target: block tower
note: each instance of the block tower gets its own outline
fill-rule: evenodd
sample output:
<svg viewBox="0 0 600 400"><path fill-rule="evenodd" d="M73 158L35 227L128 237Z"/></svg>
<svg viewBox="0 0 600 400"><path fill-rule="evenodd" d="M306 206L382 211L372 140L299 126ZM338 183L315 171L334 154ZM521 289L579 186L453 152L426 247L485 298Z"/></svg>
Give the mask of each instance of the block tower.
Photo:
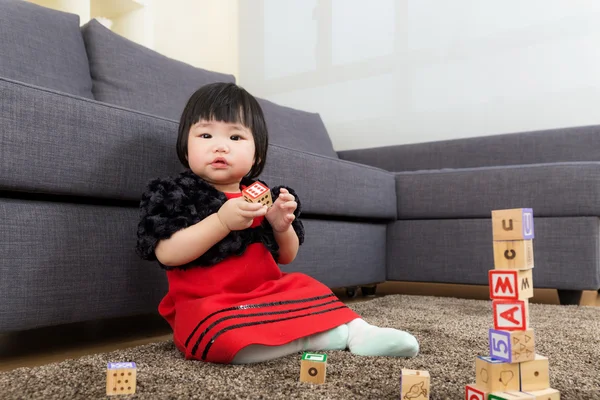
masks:
<svg viewBox="0 0 600 400"><path fill-rule="evenodd" d="M465 386L467 400L511 399L560 400L560 392L549 387L549 358L536 354L534 330L530 327L529 312L529 300L533 295L532 273L534 266L533 246L534 232L533 212L531 208L492 210L492 223L494 268L488 272L489 284L493 313L493 329L489 329L489 356L478 356L475 361L476 375L476 383Z"/></svg>

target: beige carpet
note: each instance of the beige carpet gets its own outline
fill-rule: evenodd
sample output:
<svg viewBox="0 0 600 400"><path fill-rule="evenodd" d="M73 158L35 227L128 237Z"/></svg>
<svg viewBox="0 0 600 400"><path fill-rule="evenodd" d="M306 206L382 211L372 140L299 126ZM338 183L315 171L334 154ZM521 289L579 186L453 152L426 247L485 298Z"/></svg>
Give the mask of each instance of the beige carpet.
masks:
<svg viewBox="0 0 600 400"><path fill-rule="evenodd" d="M0 399L89 399L105 397L105 370L107 362L134 361L138 365L137 395L116 398L178 399L399 399L399 378L401 368L424 369L431 373L431 399L464 399L464 386L475 379L474 358L487 352L488 330L492 325L491 303L487 301L398 295L392 295L350 305L370 323L409 330L420 340L421 355L409 360L378 357L359 357L345 351L328 352L327 381L323 386L299 383L299 355L251 366L224 366L184 360L171 342L158 343L34 368L23 368L0 374ZM533 304L529 307L536 336L537 352L549 357L551 385L562 392L562 400L600 399L600 308Z"/></svg>

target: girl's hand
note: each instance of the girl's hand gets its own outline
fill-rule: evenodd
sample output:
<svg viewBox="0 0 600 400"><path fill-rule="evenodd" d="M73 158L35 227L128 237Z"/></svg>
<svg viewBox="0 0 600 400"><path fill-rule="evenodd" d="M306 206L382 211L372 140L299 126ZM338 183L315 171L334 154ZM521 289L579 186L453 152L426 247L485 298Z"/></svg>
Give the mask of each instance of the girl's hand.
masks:
<svg viewBox="0 0 600 400"><path fill-rule="evenodd" d="M294 214L293 214L297 207L297 204L293 195L285 188L281 188L279 196L272 206L267 212L265 217L271 225L275 233L276 232L285 232L291 225L295 218Z"/></svg>
<svg viewBox="0 0 600 400"><path fill-rule="evenodd" d="M254 218L265 215L267 211L267 207L259 203L250 203L245 201L243 197L238 197L226 201L217 213L217 215L224 227L231 231L242 230L251 226Z"/></svg>

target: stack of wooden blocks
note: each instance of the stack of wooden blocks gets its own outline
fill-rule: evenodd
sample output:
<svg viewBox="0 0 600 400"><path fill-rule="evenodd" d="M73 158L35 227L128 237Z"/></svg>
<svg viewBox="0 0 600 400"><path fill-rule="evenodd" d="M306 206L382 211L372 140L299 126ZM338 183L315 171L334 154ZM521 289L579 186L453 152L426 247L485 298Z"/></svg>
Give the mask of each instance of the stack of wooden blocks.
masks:
<svg viewBox="0 0 600 400"><path fill-rule="evenodd" d="M476 384L466 385L466 400L511 399L560 400L560 392L549 387L549 358L536 354L534 333L529 324L529 300L533 295L532 270L534 266L533 247L534 232L533 213L531 208L492 210L494 269L489 271L489 285L493 312L494 328L489 330L489 356L476 357Z"/></svg>

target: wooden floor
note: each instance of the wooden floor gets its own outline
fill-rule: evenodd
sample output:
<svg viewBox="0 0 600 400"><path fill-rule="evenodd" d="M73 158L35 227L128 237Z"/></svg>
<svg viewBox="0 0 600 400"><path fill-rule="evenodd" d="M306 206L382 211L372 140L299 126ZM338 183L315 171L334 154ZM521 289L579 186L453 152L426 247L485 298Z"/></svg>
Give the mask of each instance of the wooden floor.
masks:
<svg viewBox="0 0 600 400"><path fill-rule="evenodd" d="M171 339L170 328L159 315L150 315L104 321L98 321L46 328L8 334L0 334L0 371L5 371L24 366L28 367L37 366L68 359L156 342ZM395 282L387 282L378 285L376 297L395 294L427 295L476 299L489 299L488 286L455 285ZM535 289L534 297L530 300L534 303L559 304L556 290L544 289ZM600 306L600 297L596 291L584 292L580 305ZM349 299L344 289L333 289L339 298L346 303L357 301L369 301L372 297Z"/></svg>

